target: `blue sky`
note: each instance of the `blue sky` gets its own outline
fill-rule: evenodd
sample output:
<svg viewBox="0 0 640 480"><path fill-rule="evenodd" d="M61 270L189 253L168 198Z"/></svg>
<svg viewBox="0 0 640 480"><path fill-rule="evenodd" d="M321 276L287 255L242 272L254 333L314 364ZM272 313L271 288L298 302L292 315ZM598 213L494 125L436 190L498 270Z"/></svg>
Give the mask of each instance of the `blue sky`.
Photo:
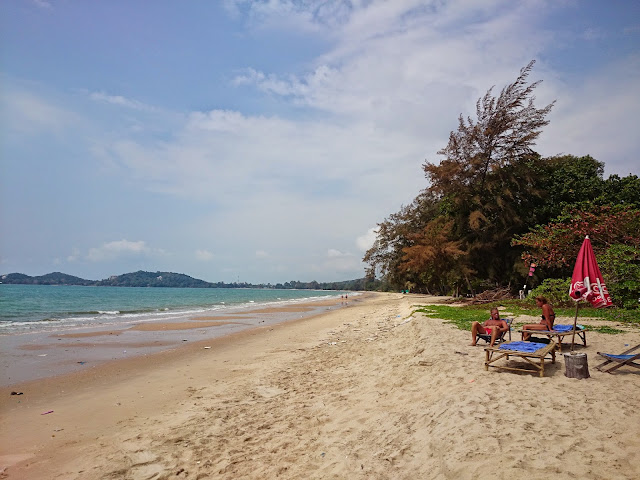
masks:
<svg viewBox="0 0 640 480"><path fill-rule="evenodd" d="M515 79L520 69L533 59L537 60L530 80L544 80L536 91L538 107L558 100L536 149L543 155L589 154L605 163L606 174L640 174L637 114L640 110L640 2L583 0L489 0L485 1L413 0L295 0L157 1L5 0L0 5L0 273L20 272L36 276L56 270L95 280L140 269L181 272L210 281L284 282L346 280L363 276L362 255L371 244L376 224L411 201L426 184L421 165L425 160L437 161L459 114L474 115L476 100L494 84L498 89Z"/></svg>

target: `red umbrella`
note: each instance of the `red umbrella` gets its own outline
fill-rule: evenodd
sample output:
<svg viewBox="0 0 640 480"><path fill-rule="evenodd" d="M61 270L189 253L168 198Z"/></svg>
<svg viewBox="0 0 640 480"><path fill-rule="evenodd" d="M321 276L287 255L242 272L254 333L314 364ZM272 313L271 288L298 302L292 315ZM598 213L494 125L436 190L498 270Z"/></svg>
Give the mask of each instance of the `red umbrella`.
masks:
<svg viewBox="0 0 640 480"><path fill-rule="evenodd" d="M569 294L576 302L583 300L587 301L596 308L607 307L613 305L597 263L589 237L587 234L579 251L573 273ZM578 303L576 306L576 315L574 321L574 328L572 340L572 351L573 351L578 311Z"/></svg>

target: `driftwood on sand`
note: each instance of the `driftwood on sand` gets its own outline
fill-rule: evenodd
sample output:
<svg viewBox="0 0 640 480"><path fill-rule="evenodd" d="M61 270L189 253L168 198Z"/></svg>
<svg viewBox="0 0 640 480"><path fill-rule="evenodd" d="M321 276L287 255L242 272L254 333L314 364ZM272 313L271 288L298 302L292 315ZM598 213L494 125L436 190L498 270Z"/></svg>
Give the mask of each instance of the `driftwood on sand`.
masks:
<svg viewBox="0 0 640 480"><path fill-rule="evenodd" d="M478 294L471 299L469 303L474 304L480 304L489 303L495 301L514 298L508 287L500 287L493 289L484 291Z"/></svg>

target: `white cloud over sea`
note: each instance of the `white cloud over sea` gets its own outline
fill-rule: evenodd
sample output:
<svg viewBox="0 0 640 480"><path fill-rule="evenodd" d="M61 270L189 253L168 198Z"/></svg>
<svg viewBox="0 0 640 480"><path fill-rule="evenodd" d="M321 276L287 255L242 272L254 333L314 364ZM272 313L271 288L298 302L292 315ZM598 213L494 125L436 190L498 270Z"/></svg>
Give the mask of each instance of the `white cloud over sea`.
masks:
<svg viewBox="0 0 640 480"><path fill-rule="evenodd" d="M147 246L146 242L142 241L129 241L124 239L115 241L107 242L97 247L90 248L85 258L91 262L100 262L111 261L117 258L125 256L160 255L164 253L161 249L153 249Z"/></svg>

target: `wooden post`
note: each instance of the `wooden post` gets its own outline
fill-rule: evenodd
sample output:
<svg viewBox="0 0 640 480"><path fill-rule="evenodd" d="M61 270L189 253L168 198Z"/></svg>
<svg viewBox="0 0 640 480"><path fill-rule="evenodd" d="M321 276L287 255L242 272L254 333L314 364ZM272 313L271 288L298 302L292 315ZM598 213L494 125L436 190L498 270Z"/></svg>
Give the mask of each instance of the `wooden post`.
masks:
<svg viewBox="0 0 640 480"><path fill-rule="evenodd" d="M571 350L570 350L573 354L575 342L575 337L577 326L577 320L579 308L579 302L576 302L576 311L574 321L572 337Z"/></svg>
<svg viewBox="0 0 640 480"><path fill-rule="evenodd" d="M569 378L576 378L581 379L590 377L588 366L587 355L584 353L573 353L569 354L564 354L566 371L565 372L565 376Z"/></svg>

